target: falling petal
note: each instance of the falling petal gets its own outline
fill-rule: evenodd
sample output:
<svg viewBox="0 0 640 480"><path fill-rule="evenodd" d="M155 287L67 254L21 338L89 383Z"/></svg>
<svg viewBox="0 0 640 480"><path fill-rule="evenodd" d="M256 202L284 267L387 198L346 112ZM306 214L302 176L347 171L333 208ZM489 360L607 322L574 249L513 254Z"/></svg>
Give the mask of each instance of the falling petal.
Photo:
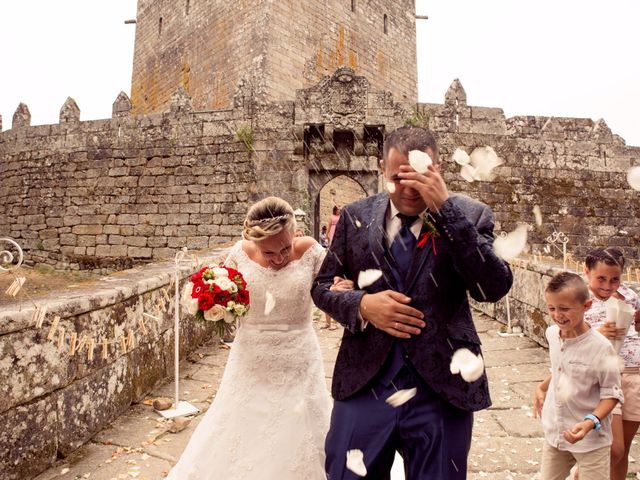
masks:
<svg viewBox="0 0 640 480"><path fill-rule="evenodd" d="M467 165L470 163L470 158L467 152L461 148L457 148L453 154L452 156L452 160L453 160L458 164L462 166Z"/></svg>
<svg viewBox="0 0 640 480"><path fill-rule="evenodd" d="M431 158L427 153L420 150L411 150L408 155L409 164L415 171L419 173L423 173L427 172L428 168L433 162Z"/></svg>
<svg viewBox="0 0 640 480"><path fill-rule="evenodd" d="M359 228L362 226L361 222L357 219L356 218L355 223L356 227Z"/></svg>
<svg viewBox="0 0 640 480"><path fill-rule="evenodd" d="M475 169L474 178L477 180L491 181L496 176L491 172L494 168L504 163L497 155L494 149L488 145L474 149L470 156L470 163Z"/></svg>
<svg viewBox="0 0 640 480"><path fill-rule="evenodd" d="M470 183L474 182L475 178L475 169L473 166L469 165L463 165L460 170L460 174L463 178L465 180Z"/></svg>
<svg viewBox="0 0 640 480"><path fill-rule="evenodd" d="M627 174L627 180L630 186L635 190L640 190L640 166L635 166L630 169Z"/></svg>
<svg viewBox="0 0 640 480"><path fill-rule="evenodd" d="M269 315L275 306L275 300L272 294L271 293L267 291L265 296L266 298L264 311L264 315Z"/></svg>
<svg viewBox="0 0 640 480"><path fill-rule="evenodd" d="M394 193L396 189L395 183L393 182L386 182L386 187L389 193Z"/></svg>
<svg viewBox="0 0 640 480"><path fill-rule="evenodd" d="M386 403L387 403L393 407L398 407L402 405L408 401L415 396L417 392L417 388L412 388L410 389L403 389L397 391L386 399Z"/></svg>
<svg viewBox="0 0 640 480"><path fill-rule="evenodd" d="M364 463L363 457L363 452L358 449L354 449L346 451L346 468L354 473L359 476L363 477L367 475L366 467Z"/></svg>
<svg viewBox="0 0 640 480"><path fill-rule="evenodd" d="M574 388L568 376L563 373L561 373L558 378L556 388L556 396L561 402L566 403L574 394Z"/></svg>
<svg viewBox="0 0 640 480"><path fill-rule="evenodd" d="M365 270L360 272L358 276L358 285L360 289L365 288L370 285L377 281L378 279L382 277L382 271L375 269Z"/></svg>
<svg viewBox="0 0 640 480"><path fill-rule="evenodd" d="M509 261L517 257L526 247L527 235L527 225L520 225L512 232L503 237L502 236L495 239L494 244L494 252L501 258L506 261Z"/></svg>
<svg viewBox="0 0 640 480"><path fill-rule="evenodd" d="M466 382L472 382L481 377L484 371L484 364L482 356L480 354L476 355L466 348L462 348L454 352L450 365L450 370L452 374L457 374L459 373Z"/></svg>
<svg viewBox="0 0 640 480"><path fill-rule="evenodd" d="M542 224L542 216L540 206L536 205L533 208L533 212L535 220L536 225L541 226Z"/></svg>

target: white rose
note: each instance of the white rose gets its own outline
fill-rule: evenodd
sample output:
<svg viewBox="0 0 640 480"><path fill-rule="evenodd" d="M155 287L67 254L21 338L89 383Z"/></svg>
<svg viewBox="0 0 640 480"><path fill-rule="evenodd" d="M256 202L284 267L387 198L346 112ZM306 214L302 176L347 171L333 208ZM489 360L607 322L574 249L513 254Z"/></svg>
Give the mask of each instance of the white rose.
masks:
<svg viewBox="0 0 640 480"><path fill-rule="evenodd" d="M220 278L216 278L214 281L215 284L218 285L221 289L230 293L236 293L238 288L236 284L231 280L227 277L224 277Z"/></svg>
<svg viewBox="0 0 640 480"><path fill-rule="evenodd" d="M235 320L235 315L225 310L223 318L226 323L230 324L234 322Z"/></svg>
<svg viewBox="0 0 640 480"><path fill-rule="evenodd" d="M225 315L226 311L222 306L216 304L210 309L204 312L204 319L208 321L218 321L222 319Z"/></svg>
<svg viewBox="0 0 640 480"><path fill-rule="evenodd" d="M229 278L228 277L228 275L229 273L227 269L219 267L215 267L211 269L214 274L216 278L225 277Z"/></svg>
<svg viewBox="0 0 640 480"><path fill-rule="evenodd" d="M194 315L198 312L199 308L198 304L198 300L192 298L187 303L183 305L186 310L189 314Z"/></svg>
<svg viewBox="0 0 640 480"><path fill-rule="evenodd" d="M236 304L234 307L233 312L236 316L241 316L245 314L246 312L246 308L244 305L240 304Z"/></svg>

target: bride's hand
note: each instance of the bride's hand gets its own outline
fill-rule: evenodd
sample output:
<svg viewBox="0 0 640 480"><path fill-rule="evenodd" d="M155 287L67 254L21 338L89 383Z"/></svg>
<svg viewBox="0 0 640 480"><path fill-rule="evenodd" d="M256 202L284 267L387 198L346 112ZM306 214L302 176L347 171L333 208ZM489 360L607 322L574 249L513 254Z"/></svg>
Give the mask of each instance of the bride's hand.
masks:
<svg viewBox="0 0 640 480"><path fill-rule="evenodd" d="M330 291L348 291L354 289L354 282L351 280L336 276L331 287L330 286Z"/></svg>

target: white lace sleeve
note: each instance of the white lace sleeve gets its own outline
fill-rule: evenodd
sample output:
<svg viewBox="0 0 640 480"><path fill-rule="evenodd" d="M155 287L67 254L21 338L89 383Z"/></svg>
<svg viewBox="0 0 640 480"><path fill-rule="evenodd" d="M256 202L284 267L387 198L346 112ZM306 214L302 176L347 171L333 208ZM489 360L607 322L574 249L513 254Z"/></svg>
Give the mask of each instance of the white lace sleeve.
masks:
<svg viewBox="0 0 640 480"><path fill-rule="evenodd" d="M238 256L242 247L242 240L237 241L230 249L224 261L224 266L229 266L233 268L236 268L238 264Z"/></svg>
<svg viewBox="0 0 640 480"><path fill-rule="evenodd" d="M314 278L318 273L320 268L326 256L327 250L317 243L313 246L309 248L312 249L311 255L314 257L313 264L313 272Z"/></svg>

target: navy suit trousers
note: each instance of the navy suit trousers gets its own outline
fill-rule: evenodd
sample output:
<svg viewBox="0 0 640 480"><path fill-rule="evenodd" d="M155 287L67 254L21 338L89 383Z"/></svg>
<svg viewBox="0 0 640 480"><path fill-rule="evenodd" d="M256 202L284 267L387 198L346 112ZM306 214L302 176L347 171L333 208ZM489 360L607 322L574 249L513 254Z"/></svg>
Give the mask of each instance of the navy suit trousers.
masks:
<svg viewBox="0 0 640 480"><path fill-rule="evenodd" d="M329 480L355 480L361 478L346 468L346 451L356 449L363 451L367 474L366 479L383 480L390 478L390 470L397 450L404 460L406 480L466 480L467 458L471 443L473 413L456 408L444 401L426 385L410 366L404 366L389 385L377 382L342 401L335 401L331 421L331 427L325 443L326 459L326 470ZM396 409L384 401L396 391L417 387L417 395Z"/></svg>

